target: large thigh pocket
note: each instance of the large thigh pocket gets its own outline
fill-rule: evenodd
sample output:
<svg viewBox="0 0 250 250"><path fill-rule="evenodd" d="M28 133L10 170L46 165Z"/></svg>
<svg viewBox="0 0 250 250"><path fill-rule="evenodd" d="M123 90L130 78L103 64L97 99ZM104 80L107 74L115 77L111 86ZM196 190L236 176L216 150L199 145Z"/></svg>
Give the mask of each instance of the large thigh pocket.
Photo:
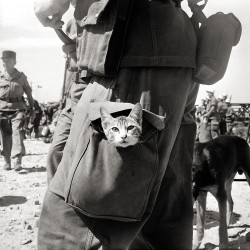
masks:
<svg viewBox="0 0 250 250"><path fill-rule="evenodd" d="M98 130L93 122L85 135L85 148L76 167L72 169L67 182L67 189L65 195L65 199L67 203L90 217L112 219L124 221L136 221L140 220L145 210L158 168L158 129L153 126L150 122L144 119L143 123L142 142L134 146L124 148L116 147L106 139L105 135Z"/></svg>

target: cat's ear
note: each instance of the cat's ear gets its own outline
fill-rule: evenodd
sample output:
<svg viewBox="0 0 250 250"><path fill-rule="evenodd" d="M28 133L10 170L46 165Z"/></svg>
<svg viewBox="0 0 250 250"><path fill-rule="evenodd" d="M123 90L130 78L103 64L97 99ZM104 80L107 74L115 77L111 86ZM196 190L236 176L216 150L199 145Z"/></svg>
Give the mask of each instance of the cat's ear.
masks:
<svg viewBox="0 0 250 250"><path fill-rule="evenodd" d="M139 103L135 104L135 105L131 111L129 115L129 117L133 119L141 126L142 124L142 111L143 113L142 107L140 103Z"/></svg>
<svg viewBox="0 0 250 250"><path fill-rule="evenodd" d="M101 107L100 106L100 111L101 119L103 126L107 127L106 126L107 122L111 119L113 119L113 118L110 114L105 108Z"/></svg>

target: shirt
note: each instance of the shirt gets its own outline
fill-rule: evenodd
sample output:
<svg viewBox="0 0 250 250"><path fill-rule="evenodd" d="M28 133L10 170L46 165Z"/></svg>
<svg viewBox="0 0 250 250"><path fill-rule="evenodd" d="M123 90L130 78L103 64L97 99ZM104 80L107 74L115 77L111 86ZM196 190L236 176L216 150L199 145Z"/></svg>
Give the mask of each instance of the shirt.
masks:
<svg viewBox="0 0 250 250"><path fill-rule="evenodd" d="M0 77L0 110L5 111L10 111L14 110L27 109L23 96L24 92L27 96L28 101L30 107L33 108L33 99L31 93L32 91L25 74L15 69L15 73L11 78L9 75L6 71L1 74Z"/></svg>

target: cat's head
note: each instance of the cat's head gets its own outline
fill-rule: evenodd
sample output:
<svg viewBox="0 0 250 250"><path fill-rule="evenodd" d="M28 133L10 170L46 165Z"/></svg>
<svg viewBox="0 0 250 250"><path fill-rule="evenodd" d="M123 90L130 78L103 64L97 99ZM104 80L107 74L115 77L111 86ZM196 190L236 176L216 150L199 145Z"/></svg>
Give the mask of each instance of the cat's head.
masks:
<svg viewBox="0 0 250 250"><path fill-rule="evenodd" d="M108 140L113 143L116 147L126 147L134 145L138 143L142 130L142 107L140 103L137 103L131 111L129 115L127 116L112 117L108 111L105 108L101 107L100 110L102 127L105 134Z"/></svg>

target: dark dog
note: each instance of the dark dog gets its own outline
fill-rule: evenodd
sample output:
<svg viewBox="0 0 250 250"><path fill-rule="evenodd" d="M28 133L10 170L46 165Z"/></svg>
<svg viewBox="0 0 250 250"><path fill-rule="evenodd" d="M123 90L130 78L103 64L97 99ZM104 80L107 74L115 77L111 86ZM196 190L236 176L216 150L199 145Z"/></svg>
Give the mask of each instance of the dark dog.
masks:
<svg viewBox="0 0 250 250"><path fill-rule="evenodd" d="M219 249L228 249L228 241L227 226L229 225L231 214L233 210L233 202L231 194L232 183L237 172L238 171L243 171L246 176L249 186L250 184L250 150L246 140L236 136L223 135L225 136L220 136L208 142L202 143L197 143L194 150L193 171L193 194L196 201L197 213L197 235L192 248L198 250L204 235L204 229L207 191L209 192L217 199L219 207L220 224L219 227Z"/></svg>

